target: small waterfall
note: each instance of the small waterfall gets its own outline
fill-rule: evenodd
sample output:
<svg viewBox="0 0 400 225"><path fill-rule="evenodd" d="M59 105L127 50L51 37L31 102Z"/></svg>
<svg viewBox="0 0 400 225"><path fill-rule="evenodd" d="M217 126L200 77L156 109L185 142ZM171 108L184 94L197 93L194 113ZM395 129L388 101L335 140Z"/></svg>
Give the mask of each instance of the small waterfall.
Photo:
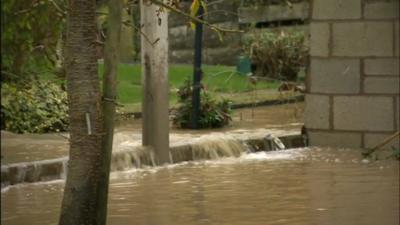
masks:
<svg viewBox="0 0 400 225"><path fill-rule="evenodd" d="M264 145L266 149L263 150L268 150L272 151L277 150L282 150L287 148L285 146L279 138L272 135L273 134L269 134L264 137L264 139L265 145Z"/></svg>
<svg viewBox="0 0 400 225"><path fill-rule="evenodd" d="M1 166L1 187L2 189L7 186L11 184L10 183L8 177L9 172L8 167L4 166Z"/></svg>
<svg viewBox="0 0 400 225"><path fill-rule="evenodd" d="M62 172L60 177L63 179L66 179L68 171L68 160L64 160L66 161L62 161Z"/></svg>
<svg viewBox="0 0 400 225"><path fill-rule="evenodd" d="M300 134L292 134L279 138L272 135L252 137L251 136L239 137L218 133L205 135L198 138L187 139L185 142L175 143L170 147L170 155L171 163L177 163L185 161L218 159L224 157L238 157L248 152L261 151L281 150L286 148L286 146L293 148L302 147L302 140ZM56 159L31 162L17 163L1 166L1 188L11 185L27 182L28 183L53 180L66 178L68 170L68 157L65 157ZM156 166L154 154L154 150L148 147L143 147L127 142L122 150L114 151L112 155L111 164L111 171L120 171L135 168L140 168L148 166Z"/></svg>
<svg viewBox="0 0 400 225"><path fill-rule="evenodd" d="M36 161L34 162L18 163L7 165L1 167L1 183L2 187L19 183L27 182L29 183L41 181L46 181L64 178L66 173L67 156L59 159Z"/></svg>
<svg viewBox="0 0 400 225"><path fill-rule="evenodd" d="M223 135L214 136L208 135L195 140L195 142L172 146L170 149L170 162L175 163L185 161L208 159L217 159L223 157L238 157L243 153L248 151L249 149L245 143L229 136ZM130 149L114 152L113 154L111 166L111 171L119 171L134 168L140 168L146 166L156 166L154 152L150 147L141 147L137 146Z"/></svg>
<svg viewBox="0 0 400 225"><path fill-rule="evenodd" d="M232 137L225 135L208 135L201 138L196 142L191 144L192 156L192 160L213 159L218 159L222 157L238 157L249 150L246 145L242 142Z"/></svg>
<svg viewBox="0 0 400 225"><path fill-rule="evenodd" d="M27 167L29 166L25 165L20 166L22 167L14 167L9 170L15 172L16 175L14 176L15 180L11 182L16 183L24 182L25 180L27 170L32 171L31 168L35 166L30 167L32 166Z"/></svg>
<svg viewBox="0 0 400 225"><path fill-rule="evenodd" d="M112 156L111 167L111 171L119 171L128 169L133 168L140 168L146 166L155 166L154 154L152 149L148 147L143 147L139 146L141 147L135 147L131 150L126 150L118 151L114 152Z"/></svg>

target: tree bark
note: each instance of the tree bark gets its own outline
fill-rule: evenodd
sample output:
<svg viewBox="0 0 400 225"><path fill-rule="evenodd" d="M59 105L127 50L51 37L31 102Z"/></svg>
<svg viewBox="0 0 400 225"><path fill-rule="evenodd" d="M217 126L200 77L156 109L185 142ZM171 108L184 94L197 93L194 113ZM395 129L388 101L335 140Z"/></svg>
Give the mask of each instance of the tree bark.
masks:
<svg viewBox="0 0 400 225"><path fill-rule="evenodd" d="M141 0L141 17L142 31L148 38L141 37L142 73L142 77L143 97L142 101L143 123L143 146L150 146L155 152L157 164L169 163L169 127L168 96L169 92L168 81L168 16L166 10L157 14L157 11L160 7L153 4L149 1Z"/></svg>
<svg viewBox="0 0 400 225"><path fill-rule="evenodd" d="M90 225L97 224L97 209L98 205L97 194L99 185L101 158L102 160L101 144L103 128L102 127L101 102L96 54L96 0L68 0L68 6L67 29L66 52L66 74L69 105L70 137L70 148L67 177L65 186L59 223L61 225L84 224Z"/></svg>
<svg viewBox="0 0 400 225"><path fill-rule="evenodd" d="M103 103L102 107L104 118L103 122L105 134L102 141L102 151L103 155L101 163L101 173L98 194L98 201L99 205L98 210L98 225L105 225L107 220L107 205L109 181L110 167L112 152L114 129L115 108L117 93L117 78L119 59L119 55L122 14L123 0L108 0L108 6L109 10L107 36L105 45L104 58L103 94Z"/></svg>
<svg viewBox="0 0 400 225"><path fill-rule="evenodd" d="M140 60L140 48L141 50L140 41L140 35L141 35L139 31L135 29L133 29L133 37L132 42L133 40L134 58L134 62L139 62ZM140 27L140 4L138 3L136 4L132 4L132 9L131 7L132 15L132 21L134 26L136 27Z"/></svg>

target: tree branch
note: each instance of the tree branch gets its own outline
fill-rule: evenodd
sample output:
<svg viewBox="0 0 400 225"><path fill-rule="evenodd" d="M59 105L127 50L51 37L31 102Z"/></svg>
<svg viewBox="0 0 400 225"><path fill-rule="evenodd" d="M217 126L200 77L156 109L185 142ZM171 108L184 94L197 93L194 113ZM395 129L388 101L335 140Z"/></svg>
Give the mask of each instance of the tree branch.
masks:
<svg viewBox="0 0 400 225"><path fill-rule="evenodd" d="M64 16L68 15L67 14L65 9L64 11L54 0L49 0L50 4L51 2L52 4L56 9L56 10Z"/></svg>
<svg viewBox="0 0 400 225"><path fill-rule="evenodd" d="M154 41L150 40L150 38L142 31L140 27L138 27L131 23L126 21L122 21L123 24L127 26L129 26L133 28L141 34L145 39L145 40L153 46L161 39L158 38L155 40Z"/></svg>
<svg viewBox="0 0 400 225"><path fill-rule="evenodd" d="M367 157L369 156L374 152L380 149L389 143L396 138L398 138L400 137L400 133L399 131L395 133L394 134L389 136L386 138L380 143L371 149L370 149L366 152L363 153L364 156Z"/></svg>
<svg viewBox="0 0 400 225"><path fill-rule="evenodd" d="M174 12L192 20L194 22L200 23L205 25L216 31L220 33L242 33L245 31L239 30L222 28L218 26L216 26L206 21L193 16L169 5L159 0L148 0L155 4L163 7Z"/></svg>

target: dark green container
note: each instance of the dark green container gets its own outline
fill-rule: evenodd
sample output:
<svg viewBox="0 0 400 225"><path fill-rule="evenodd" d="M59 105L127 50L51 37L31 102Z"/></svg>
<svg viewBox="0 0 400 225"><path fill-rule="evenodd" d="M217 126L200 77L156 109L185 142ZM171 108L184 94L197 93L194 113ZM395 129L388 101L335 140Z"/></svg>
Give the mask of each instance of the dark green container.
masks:
<svg viewBox="0 0 400 225"><path fill-rule="evenodd" d="M237 72L242 75L246 75L250 73L251 73L251 59L246 56L240 56L238 57L237 68Z"/></svg>

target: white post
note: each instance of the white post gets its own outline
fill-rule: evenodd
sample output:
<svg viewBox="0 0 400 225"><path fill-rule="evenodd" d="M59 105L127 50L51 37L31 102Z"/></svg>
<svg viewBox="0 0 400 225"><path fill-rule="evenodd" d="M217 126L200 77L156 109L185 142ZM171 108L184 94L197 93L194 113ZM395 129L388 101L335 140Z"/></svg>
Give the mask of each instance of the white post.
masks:
<svg viewBox="0 0 400 225"><path fill-rule="evenodd" d="M168 75L168 16L166 11L158 13L160 7L147 0L141 0L141 23L143 35L141 37L141 47L142 83L143 90L142 109L143 126L142 135L143 140L142 142L143 146L148 146L153 148L156 154L157 163L162 164L169 162L169 114L168 107L169 100L168 96L169 92Z"/></svg>

